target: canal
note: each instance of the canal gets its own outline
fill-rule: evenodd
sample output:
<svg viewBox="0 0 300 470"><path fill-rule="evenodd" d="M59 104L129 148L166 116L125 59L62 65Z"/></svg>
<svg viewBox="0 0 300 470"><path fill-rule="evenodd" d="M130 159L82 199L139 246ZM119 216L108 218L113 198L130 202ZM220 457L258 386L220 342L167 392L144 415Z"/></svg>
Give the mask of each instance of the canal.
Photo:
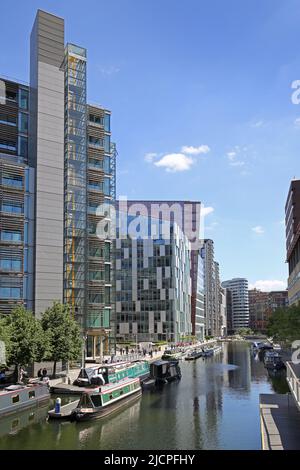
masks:
<svg viewBox="0 0 300 470"><path fill-rule="evenodd" d="M288 391L284 376L269 377L262 363L253 357L249 345L244 342L223 343L223 352L215 357L205 359L201 358L194 362L181 361L182 377L181 381L167 385L160 391L144 392L142 398L122 411L105 419L88 423L62 423L46 421L48 407L27 411L17 415L0 419L0 449L146 449L150 450L177 449L261 449L259 411L259 393L284 393Z"/></svg>

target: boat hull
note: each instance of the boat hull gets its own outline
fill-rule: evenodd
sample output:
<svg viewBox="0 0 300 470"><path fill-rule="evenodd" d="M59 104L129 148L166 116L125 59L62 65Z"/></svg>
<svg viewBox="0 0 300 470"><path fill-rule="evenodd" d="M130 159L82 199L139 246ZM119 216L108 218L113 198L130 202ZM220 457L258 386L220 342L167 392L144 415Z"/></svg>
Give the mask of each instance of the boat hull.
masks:
<svg viewBox="0 0 300 470"><path fill-rule="evenodd" d="M93 420L103 418L117 411L133 401L139 399L142 394L142 390L138 389L132 394L121 399L116 402L89 413L80 412L79 410L74 412L71 416L71 420L74 421L79 422Z"/></svg>

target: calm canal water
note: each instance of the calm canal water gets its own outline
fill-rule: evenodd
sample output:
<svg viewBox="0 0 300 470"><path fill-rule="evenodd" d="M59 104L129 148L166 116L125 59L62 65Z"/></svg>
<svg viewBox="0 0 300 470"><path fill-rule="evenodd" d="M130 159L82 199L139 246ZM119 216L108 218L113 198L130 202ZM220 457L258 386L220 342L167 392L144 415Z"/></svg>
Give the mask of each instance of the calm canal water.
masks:
<svg viewBox="0 0 300 470"><path fill-rule="evenodd" d="M223 352L215 357L205 359L201 358L194 362L181 361L182 381L166 385L161 391L145 392L139 400L122 411L105 419L86 423L70 423L46 422L47 408L23 412L17 416L0 419L0 449L147 449L151 450L176 449L260 449L259 393L284 393L288 390L284 376L269 377L262 363L253 357L249 345L243 342L223 344Z"/></svg>

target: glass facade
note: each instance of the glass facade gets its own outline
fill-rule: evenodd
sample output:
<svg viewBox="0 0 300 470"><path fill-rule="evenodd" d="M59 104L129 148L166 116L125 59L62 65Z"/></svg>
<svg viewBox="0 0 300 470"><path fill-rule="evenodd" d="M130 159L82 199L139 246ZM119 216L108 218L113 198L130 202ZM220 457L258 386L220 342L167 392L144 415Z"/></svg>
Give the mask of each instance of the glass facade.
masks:
<svg viewBox="0 0 300 470"><path fill-rule="evenodd" d="M175 223L171 228L171 235L169 240L165 239L160 236L156 239L142 237L137 239L129 237L125 239L120 238L116 240L116 304L117 338L136 341L157 341L164 340L172 342L178 341L186 335L190 335L192 330L191 317L190 243ZM151 226L151 219L147 219L147 226ZM132 222L132 218L128 216L128 224Z"/></svg>
<svg viewBox="0 0 300 470"><path fill-rule="evenodd" d="M28 169L28 99L29 93L27 88L14 82L4 80L4 99L0 100L0 132L1 136L0 145L0 315L9 314L16 305L23 305L28 306L28 293L24 286L24 268L27 246L27 239L25 239L25 228L28 223L28 189L25 183Z"/></svg>
<svg viewBox="0 0 300 470"><path fill-rule="evenodd" d="M65 52L65 220L64 253L64 299L70 305L72 313L85 331L86 313L87 253L87 235L86 231L87 223L87 152L86 131L87 127L86 110L86 53L85 49L68 43Z"/></svg>

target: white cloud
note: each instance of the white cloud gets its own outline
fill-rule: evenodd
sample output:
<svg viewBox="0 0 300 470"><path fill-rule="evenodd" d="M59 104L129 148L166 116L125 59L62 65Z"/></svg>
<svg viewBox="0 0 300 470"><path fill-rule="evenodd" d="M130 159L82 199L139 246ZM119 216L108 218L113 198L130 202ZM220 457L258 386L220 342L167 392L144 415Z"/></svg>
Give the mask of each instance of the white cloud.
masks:
<svg viewBox="0 0 300 470"><path fill-rule="evenodd" d="M254 289L254 288L258 289L262 291L266 291L285 290L287 287L286 282L278 280L258 280L251 284L249 284L249 289Z"/></svg>
<svg viewBox="0 0 300 470"><path fill-rule="evenodd" d="M160 159L160 160L154 163L156 167L163 167L165 168L167 172L179 172L189 170L191 167L195 162L193 159L181 153L173 153L165 155Z"/></svg>
<svg viewBox="0 0 300 470"><path fill-rule="evenodd" d="M255 233L258 234L263 234L265 231L263 227L261 226L255 226L254 228L253 226L251 230Z"/></svg>
<svg viewBox="0 0 300 470"><path fill-rule="evenodd" d="M257 121L251 124L251 127L256 128L263 127L261 126L265 123L264 122L263 120L258 120L260 121Z"/></svg>
<svg viewBox="0 0 300 470"><path fill-rule="evenodd" d="M245 165L245 162L243 161L231 161L230 164L232 166L241 166Z"/></svg>
<svg viewBox="0 0 300 470"><path fill-rule="evenodd" d="M153 153L153 152L151 153L147 153L144 158L145 161L150 163L153 162L154 159L158 156L157 153Z"/></svg>
<svg viewBox="0 0 300 470"><path fill-rule="evenodd" d="M97 68L100 73L105 76L109 76L117 73L120 72L121 69L117 66L111 65L106 66L102 66L98 65Z"/></svg>
<svg viewBox="0 0 300 470"><path fill-rule="evenodd" d="M237 152L233 151L229 151L231 152L227 152L227 156L230 161L232 161L236 158L237 154Z"/></svg>
<svg viewBox="0 0 300 470"><path fill-rule="evenodd" d="M214 212L214 208L210 206L204 206L202 207L201 208L201 216L205 217L207 215L213 212Z"/></svg>
<svg viewBox="0 0 300 470"><path fill-rule="evenodd" d="M210 151L210 147L207 145L201 145L197 147L191 146L184 146L181 148L181 152L188 155L194 155L205 154L209 152Z"/></svg>

